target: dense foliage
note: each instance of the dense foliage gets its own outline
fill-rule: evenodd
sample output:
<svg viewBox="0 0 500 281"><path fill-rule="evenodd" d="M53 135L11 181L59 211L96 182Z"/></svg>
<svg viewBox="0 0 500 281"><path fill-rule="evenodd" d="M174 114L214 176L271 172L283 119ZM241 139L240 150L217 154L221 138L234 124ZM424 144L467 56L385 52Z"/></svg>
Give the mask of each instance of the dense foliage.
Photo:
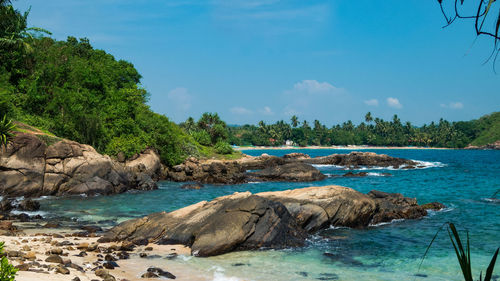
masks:
<svg viewBox="0 0 500 281"><path fill-rule="evenodd" d="M221 154L230 154L233 152L231 146L227 143L228 137L228 131L226 123L222 121L217 113L204 113L196 123L193 118L189 117L185 122L180 124L181 127L199 143L206 146L213 147L216 153Z"/></svg>
<svg viewBox="0 0 500 281"><path fill-rule="evenodd" d="M0 26L0 35L5 40L0 40L0 116L5 116L47 130L58 136L94 146L99 151L113 155L122 152L128 157L148 147L155 147L166 164L173 165L180 162L189 155L198 155L200 145L165 116L152 112L147 105L148 94L140 85L141 76L131 63L116 59L105 51L94 49L88 39L70 37L65 41L60 41L30 33L33 29L26 28L26 14L21 14L5 1L0 7L2 22Z"/></svg>
<svg viewBox="0 0 500 281"><path fill-rule="evenodd" d="M11 264L9 262L4 252L4 242L0 242L0 256L2 256L0 260L0 281L11 281L15 280L16 272L19 270L16 268Z"/></svg>
<svg viewBox="0 0 500 281"><path fill-rule="evenodd" d="M396 114L391 121L386 121L380 118L373 118L370 112L365 115L365 121L356 126L351 120L329 128L315 120L312 126L305 120L301 124L296 116L292 116L290 124L281 121L268 125L261 121L258 126L248 125L233 127L229 128L230 134L229 139L231 144L240 145L278 146L283 145L289 140L295 145L305 146L310 145L365 145L388 146L428 146L439 147L462 148L470 144L484 145L500 139L500 113L494 113L477 120L462 122L450 122L442 119L437 123L433 122L419 127L413 125L409 122L402 123Z"/></svg>

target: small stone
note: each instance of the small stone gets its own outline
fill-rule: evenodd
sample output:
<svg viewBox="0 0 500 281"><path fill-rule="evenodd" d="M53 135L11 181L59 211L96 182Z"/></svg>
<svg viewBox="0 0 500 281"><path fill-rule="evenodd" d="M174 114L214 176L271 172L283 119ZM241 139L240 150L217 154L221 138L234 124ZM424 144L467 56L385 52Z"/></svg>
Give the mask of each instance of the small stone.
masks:
<svg viewBox="0 0 500 281"><path fill-rule="evenodd" d="M62 258L58 255L52 254L53 255L49 255L45 260L47 262L63 264L63 262Z"/></svg>
<svg viewBox="0 0 500 281"><path fill-rule="evenodd" d="M81 243L76 246L76 248L81 250L88 249L89 247L89 243L85 242Z"/></svg>
<svg viewBox="0 0 500 281"><path fill-rule="evenodd" d="M60 227L60 223L56 222L48 222L42 227L47 228L56 228Z"/></svg>
<svg viewBox="0 0 500 281"><path fill-rule="evenodd" d="M155 273L156 274L163 277L171 279L176 279L176 276L167 271L165 271L159 268L155 267L151 267L147 269L147 272Z"/></svg>
<svg viewBox="0 0 500 281"><path fill-rule="evenodd" d="M147 254L145 253L139 253L139 255L142 259L143 258L147 257Z"/></svg>
<svg viewBox="0 0 500 281"><path fill-rule="evenodd" d="M152 251L153 249L153 247L147 247L143 250L148 251Z"/></svg>
<svg viewBox="0 0 500 281"><path fill-rule="evenodd" d="M63 250L59 248L52 248L49 252L51 253L49 254L61 255L63 252Z"/></svg>
<svg viewBox="0 0 500 281"><path fill-rule="evenodd" d="M31 251L31 249L28 245L24 245L22 248L23 251Z"/></svg>
<svg viewBox="0 0 500 281"><path fill-rule="evenodd" d="M112 256L113 255L107 254L106 255L104 258L105 261L116 261L117 259Z"/></svg>
<svg viewBox="0 0 500 281"><path fill-rule="evenodd" d="M109 275L109 271L105 269L98 269L95 271L95 275L99 277L102 277L106 275Z"/></svg>
<svg viewBox="0 0 500 281"><path fill-rule="evenodd" d="M76 277L71 280L72 281L81 281L79 277Z"/></svg>
<svg viewBox="0 0 500 281"><path fill-rule="evenodd" d="M30 268L30 264L24 263L25 264L20 264L15 267L20 271L28 271Z"/></svg>
<svg viewBox="0 0 500 281"><path fill-rule="evenodd" d="M27 259L28 260L34 260L36 259L36 255L35 252L30 251L30 252L25 253L23 256L23 258Z"/></svg>
<svg viewBox="0 0 500 281"><path fill-rule="evenodd" d="M60 266L56 268L56 273L64 274L67 275L65 274L70 274L69 268L68 270L67 268L63 266Z"/></svg>
<svg viewBox="0 0 500 281"><path fill-rule="evenodd" d="M158 278L160 277L156 274L152 272L148 272L144 273L141 277L142 278Z"/></svg>

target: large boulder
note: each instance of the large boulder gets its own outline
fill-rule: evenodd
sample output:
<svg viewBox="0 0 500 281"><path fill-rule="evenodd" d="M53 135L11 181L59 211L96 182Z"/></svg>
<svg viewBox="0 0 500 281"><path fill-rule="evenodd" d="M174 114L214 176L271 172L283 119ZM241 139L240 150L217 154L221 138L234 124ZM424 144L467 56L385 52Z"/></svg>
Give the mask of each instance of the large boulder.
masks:
<svg viewBox="0 0 500 281"><path fill-rule="evenodd" d="M183 244L191 247L192 254L198 256L209 256L222 254L235 250L242 250L255 249L263 247L270 248L280 248L303 245L305 232L297 226L294 219L282 204L245 192L217 198L210 202L203 201L193 205L168 213L163 212L152 214L146 217L127 221L113 228L103 237L101 241L131 240L146 240L160 244Z"/></svg>
<svg viewBox="0 0 500 281"><path fill-rule="evenodd" d="M307 159L302 160L303 162L312 164L335 165L344 167L348 168L369 167L388 167L399 168L403 166L407 167L414 168L419 164L412 160L400 158L393 157L383 154L378 154L371 152L352 152L348 154L333 154L328 156L318 157Z"/></svg>
<svg viewBox="0 0 500 281"><path fill-rule="evenodd" d="M324 187L311 187L285 191L257 193L253 195L249 192L239 193L217 198L209 202L203 201L169 213L163 212L152 214L142 218L126 221L108 231L100 240L100 242L128 240L132 242L145 241L161 244L182 244L191 247L192 255L205 256L217 255L231 251L264 248L279 248L303 245L307 234L332 226L365 227L371 224L405 218L414 219L427 215L425 207L419 206L415 199L407 198L402 195L373 191L367 195L346 187L336 186L326 186Z"/></svg>
<svg viewBox="0 0 500 281"><path fill-rule="evenodd" d="M110 194L123 192L129 189L152 189L156 188L146 173L137 173L134 167L127 167L115 161L108 156L99 154L93 147L68 140L62 140L48 146L34 134L19 133L7 147L0 152L0 194L7 196L24 196L33 197L45 195L88 194ZM159 170L155 167L148 168L144 170Z"/></svg>
<svg viewBox="0 0 500 281"><path fill-rule="evenodd" d="M313 166L307 164L301 163L289 163L284 165L272 166L252 173L248 173L248 177L250 177L250 180L273 181L305 182L312 181L317 181L322 180L326 178L326 176Z"/></svg>

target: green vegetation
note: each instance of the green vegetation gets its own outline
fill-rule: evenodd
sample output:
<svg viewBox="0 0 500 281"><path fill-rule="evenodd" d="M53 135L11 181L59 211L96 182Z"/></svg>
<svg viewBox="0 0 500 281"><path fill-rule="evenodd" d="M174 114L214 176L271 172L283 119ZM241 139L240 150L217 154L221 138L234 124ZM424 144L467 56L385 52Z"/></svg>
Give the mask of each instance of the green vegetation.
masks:
<svg viewBox="0 0 500 281"><path fill-rule="evenodd" d="M216 153L225 155L234 152L228 142L228 129L226 123L220 119L217 113L204 113L196 123L191 116L185 122L180 124L181 128L195 139L199 143L209 147L213 147Z"/></svg>
<svg viewBox="0 0 500 281"><path fill-rule="evenodd" d="M4 114L3 119L0 119L0 148L2 145L5 149L6 148L8 143L11 141L14 136L14 131L16 128L15 124L13 124L11 120L8 120Z"/></svg>
<svg viewBox="0 0 500 281"><path fill-rule="evenodd" d="M2 256L1 260L0 261L0 281L11 281L15 280L15 276L18 269L16 268L11 264L9 262L6 256L5 255L3 248L4 248L4 242L0 242L0 256Z"/></svg>
<svg viewBox="0 0 500 281"><path fill-rule="evenodd" d="M476 120L464 122L450 122L442 119L437 123L432 122L420 127L415 126L408 122L402 123L398 116L394 115L391 121L386 121L380 118L374 118L369 111L365 116L365 121L356 126L351 120L329 128L315 119L312 128L305 119L301 124L297 116L292 116L290 124L281 121L268 125L261 121L258 126L248 125L229 128L229 143L237 145L282 146L288 140L299 146L318 145L330 146L335 145L364 145L387 146L424 146L458 148L462 148L470 144L481 145L500 140L500 111Z"/></svg>
<svg viewBox="0 0 500 281"><path fill-rule="evenodd" d="M472 264L470 250L470 246L469 235L468 230L466 234L467 238L465 249L462 243L460 236L454 224L452 223L446 223L440 228L438 230L431 241L426 250L420 264L419 269L423 262L430 248L441 230L445 226L447 226L447 231L461 269L462 273L464 277L464 281L474 281L471 265ZM500 248L497 248L487 268L483 280L482 271L479 276L479 281L491 281L496 261Z"/></svg>
<svg viewBox="0 0 500 281"><path fill-rule="evenodd" d="M225 154L231 153L224 144L218 145L216 150L204 149L202 145L213 146L227 138L227 131L225 125L216 114L205 114L198 123L199 134L187 134L165 116L152 112L146 104L149 95L140 85L141 76L131 63L116 59L105 51L94 49L88 39L69 37L65 42L42 36L40 28L27 28L27 13L22 14L13 8L9 1L0 0L0 12L2 19L0 26L0 115L37 127L46 132L51 132L60 137L91 145L98 151L114 156L122 152L127 158L149 147L157 148L164 164L173 165L180 163L188 156L208 156L217 151ZM45 135L40 138L49 143L58 140Z"/></svg>

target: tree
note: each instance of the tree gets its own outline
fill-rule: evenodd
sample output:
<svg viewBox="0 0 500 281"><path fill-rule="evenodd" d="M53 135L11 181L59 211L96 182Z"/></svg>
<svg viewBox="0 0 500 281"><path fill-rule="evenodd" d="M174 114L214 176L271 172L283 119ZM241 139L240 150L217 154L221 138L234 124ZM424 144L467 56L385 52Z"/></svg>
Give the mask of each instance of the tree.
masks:
<svg viewBox="0 0 500 281"><path fill-rule="evenodd" d="M213 146L218 142L223 141L227 141L228 135L226 124L224 121L222 121L217 113L211 113L205 112L197 122L199 129L206 131L210 136Z"/></svg>
<svg viewBox="0 0 500 281"><path fill-rule="evenodd" d="M457 20L472 20L474 23L475 35L492 38L494 46L493 51L489 59L493 57L495 62L500 50L500 45L498 45L500 38L499 30L500 26L500 12L498 8L500 6L496 0L455 0L449 1L437 0L440 6L443 15L446 21L445 28ZM472 8L468 7L463 4L472 3ZM499 11L498 15L494 15L492 11ZM446 6L446 2L450 3Z"/></svg>
<svg viewBox="0 0 500 281"><path fill-rule="evenodd" d="M296 128L297 127L299 123L298 118L296 115L293 115L291 118L291 123L293 128Z"/></svg>
<svg viewBox="0 0 500 281"><path fill-rule="evenodd" d="M373 120L373 116L372 118L371 112L367 112L369 113L366 113L365 117L365 121L368 123L372 122Z"/></svg>

